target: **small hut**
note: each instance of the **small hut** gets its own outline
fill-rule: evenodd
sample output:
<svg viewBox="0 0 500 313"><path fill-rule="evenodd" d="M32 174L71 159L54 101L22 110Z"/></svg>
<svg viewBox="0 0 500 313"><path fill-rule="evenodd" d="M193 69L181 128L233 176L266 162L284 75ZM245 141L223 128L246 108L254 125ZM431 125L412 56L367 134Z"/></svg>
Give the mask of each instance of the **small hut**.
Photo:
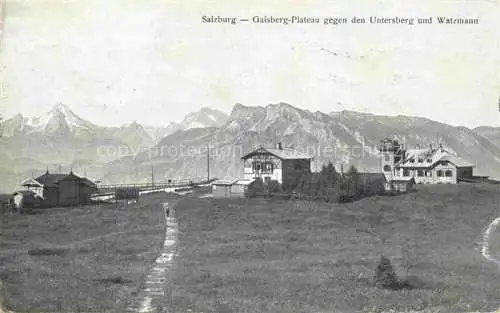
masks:
<svg viewBox="0 0 500 313"><path fill-rule="evenodd" d="M412 177L400 177L392 179L389 183L389 191L398 192L409 192L413 190L414 188L415 183L415 179Z"/></svg>
<svg viewBox="0 0 500 313"><path fill-rule="evenodd" d="M212 193L214 198L238 198L245 197L249 186L256 180L250 179L236 179L232 180L219 180L212 183Z"/></svg>

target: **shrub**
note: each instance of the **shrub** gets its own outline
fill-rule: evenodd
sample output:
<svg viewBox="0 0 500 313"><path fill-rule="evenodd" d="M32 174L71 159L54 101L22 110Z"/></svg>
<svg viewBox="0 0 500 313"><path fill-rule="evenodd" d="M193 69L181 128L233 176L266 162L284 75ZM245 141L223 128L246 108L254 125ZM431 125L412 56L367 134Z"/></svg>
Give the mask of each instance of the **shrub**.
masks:
<svg viewBox="0 0 500 313"><path fill-rule="evenodd" d="M272 180L265 182L259 176L248 188L247 193L246 193L248 197L254 197L263 196L267 197L274 196L277 194L283 194L283 188L281 184L276 180ZM286 197L290 199L290 196Z"/></svg>
<svg viewBox="0 0 500 313"><path fill-rule="evenodd" d="M375 270L374 281L374 285L385 288L396 289L398 288L398 280L395 272L389 259L384 256L382 256Z"/></svg>
<svg viewBox="0 0 500 313"><path fill-rule="evenodd" d="M283 185L279 187L279 183L271 181L266 186L262 181L256 185L250 193L262 193L267 194L285 192L291 194L293 199L316 200L332 203L345 202L351 202L362 198L379 194L385 192L383 183L380 179L369 177L361 173L352 165L344 176L337 172L334 165L330 162L328 165L324 165L319 173L302 173L293 184Z"/></svg>
<svg viewBox="0 0 500 313"><path fill-rule="evenodd" d="M282 192L282 188L280 183L279 182L275 180L272 180L267 183L266 188L269 193L280 193Z"/></svg>
<svg viewBox="0 0 500 313"><path fill-rule="evenodd" d="M257 178L248 188L247 195L250 197L255 197L264 193L265 191L265 186L263 181L262 178Z"/></svg>

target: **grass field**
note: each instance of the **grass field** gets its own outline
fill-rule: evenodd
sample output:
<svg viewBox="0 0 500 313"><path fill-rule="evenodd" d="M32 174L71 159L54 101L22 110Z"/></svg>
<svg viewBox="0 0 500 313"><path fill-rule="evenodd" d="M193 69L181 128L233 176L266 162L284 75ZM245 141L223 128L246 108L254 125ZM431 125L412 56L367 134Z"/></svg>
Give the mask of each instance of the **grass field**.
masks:
<svg viewBox="0 0 500 313"><path fill-rule="evenodd" d="M2 296L6 309L21 312L123 312L125 303L138 291L150 264L157 256L162 245L164 232L164 220L160 202L175 197L162 193L142 197L139 210L135 205L123 206L116 208L114 204L93 205L80 208L64 208L43 210L31 215L12 214L4 216L2 235L0 239L0 278L4 286Z"/></svg>
<svg viewBox="0 0 500 313"><path fill-rule="evenodd" d="M500 215L498 185L448 185L418 186L418 192L392 197L375 197L348 204L325 204L276 200L237 200L186 198L179 203L176 212L179 228L179 253L171 279L174 287L171 297L167 299L170 312L321 312L372 312L393 309L398 311L432 309L443 312L492 311L500 306L500 268L482 257L479 250L482 233L491 221ZM399 276L406 276L401 248L405 242L410 246L407 262L415 266L408 272L419 288L411 290L392 291L373 287L370 281L382 253L389 257ZM494 233L492 247L492 253L500 252L500 236Z"/></svg>

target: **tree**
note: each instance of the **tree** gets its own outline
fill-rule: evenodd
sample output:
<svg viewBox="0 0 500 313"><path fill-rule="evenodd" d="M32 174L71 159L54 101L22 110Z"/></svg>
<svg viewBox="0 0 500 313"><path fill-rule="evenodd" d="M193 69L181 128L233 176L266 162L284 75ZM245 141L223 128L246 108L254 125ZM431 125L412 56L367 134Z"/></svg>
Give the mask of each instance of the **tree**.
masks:
<svg viewBox="0 0 500 313"><path fill-rule="evenodd" d="M265 185L262 179L262 178L259 177L249 186L248 191L248 195L251 197L255 197L261 195L265 192Z"/></svg>
<svg viewBox="0 0 500 313"><path fill-rule="evenodd" d="M266 188L268 193L280 193L283 191L282 188L281 184L276 180L272 180L268 182Z"/></svg>
<svg viewBox="0 0 500 313"><path fill-rule="evenodd" d="M359 178L360 176L358 171L354 165L351 165L351 166L347 172L346 177L348 181L348 188L349 192L348 194L352 196L357 196L359 192Z"/></svg>
<svg viewBox="0 0 500 313"><path fill-rule="evenodd" d="M339 186L340 176L338 172L337 172L333 163L329 162L327 165L323 165L320 173L318 179L316 186L316 196L321 199L327 202L334 202L338 200L338 193Z"/></svg>

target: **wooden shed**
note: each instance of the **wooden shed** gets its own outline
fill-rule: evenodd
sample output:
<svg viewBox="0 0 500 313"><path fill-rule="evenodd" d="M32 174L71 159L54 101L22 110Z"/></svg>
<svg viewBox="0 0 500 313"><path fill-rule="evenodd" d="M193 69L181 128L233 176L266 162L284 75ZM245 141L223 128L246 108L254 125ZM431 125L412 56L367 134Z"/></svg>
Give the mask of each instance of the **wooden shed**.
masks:
<svg viewBox="0 0 500 313"><path fill-rule="evenodd" d="M248 187L256 180L250 179L236 179L232 180L219 180L212 183L212 193L214 198L234 198L245 197Z"/></svg>
<svg viewBox="0 0 500 313"><path fill-rule="evenodd" d="M399 177L394 179L393 179L389 182L390 186L389 185L390 191L397 192L408 192L414 190L415 180L413 177Z"/></svg>

